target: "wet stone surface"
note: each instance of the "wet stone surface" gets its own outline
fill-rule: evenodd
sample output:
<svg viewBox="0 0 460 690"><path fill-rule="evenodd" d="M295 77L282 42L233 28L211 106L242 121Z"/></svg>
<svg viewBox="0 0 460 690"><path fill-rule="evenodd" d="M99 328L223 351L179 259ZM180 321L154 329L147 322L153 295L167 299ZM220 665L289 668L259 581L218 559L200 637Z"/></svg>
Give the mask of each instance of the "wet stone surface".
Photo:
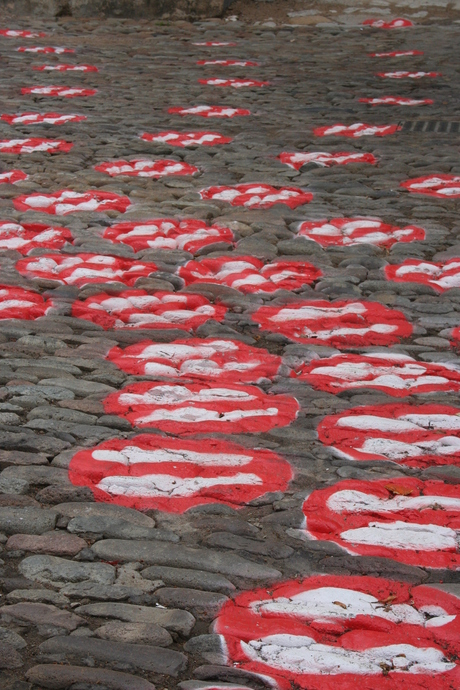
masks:
<svg viewBox="0 0 460 690"><path fill-rule="evenodd" d="M447 690L460 687L460 602L458 564L460 557L460 255L458 134L448 127L424 124L458 121L460 4L397 2L323 2L308 10L299 0L288 11L277 2L234 3L223 19L195 22L60 19L23 26L5 16L4 27L46 33L36 37L0 35L2 71L0 133L0 684L6 690L173 690L316 689L331 688ZM413 27L386 29L362 24L368 18L389 22L402 15ZM378 73L437 74L433 77L379 78ZM24 50L41 46L67 49L74 52Z"/></svg>

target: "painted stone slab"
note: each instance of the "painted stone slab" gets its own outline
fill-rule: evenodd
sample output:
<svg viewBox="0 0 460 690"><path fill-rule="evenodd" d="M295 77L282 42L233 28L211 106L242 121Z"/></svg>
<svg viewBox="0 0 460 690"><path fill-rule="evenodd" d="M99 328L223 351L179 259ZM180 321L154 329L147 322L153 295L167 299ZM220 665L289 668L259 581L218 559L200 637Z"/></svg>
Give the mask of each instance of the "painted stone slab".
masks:
<svg viewBox="0 0 460 690"><path fill-rule="evenodd" d="M187 435L201 433L262 433L274 428L287 426L295 420L300 408L295 398L285 395L270 395L255 386L209 383L185 383L139 382L127 386L121 390L109 395L103 402L106 413L126 418L133 426L139 428L150 427L175 435Z"/></svg>
<svg viewBox="0 0 460 690"><path fill-rule="evenodd" d="M306 382L316 389L322 390L335 394L348 390L367 388L379 390L394 397L405 397L412 395L441 391L446 392L456 392L460 390L460 368L450 363L437 363L418 361L406 355L385 351L364 355L342 354L327 358L314 360L304 365L296 372L297 378Z"/></svg>
<svg viewBox="0 0 460 690"><path fill-rule="evenodd" d="M385 96L381 97L365 98L360 98L359 101L368 104L372 106L384 105L407 106L416 106L431 105L435 102L431 99L426 98L422 99L415 99L406 97Z"/></svg>
<svg viewBox="0 0 460 690"><path fill-rule="evenodd" d="M157 179L162 177L178 175L192 175L198 172L198 168L189 164L168 159L161 160L139 159L135 159L130 161L122 160L105 162L95 166L95 170L107 174L112 177L121 176L144 177Z"/></svg>
<svg viewBox="0 0 460 690"><path fill-rule="evenodd" d="M393 134L402 129L399 125L395 124L391 125L377 125L361 123L355 123L351 125L345 125L340 123L335 125L319 127L313 130L313 134L319 137L332 136L336 136L354 138L359 138L363 136L374 136L381 137Z"/></svg>
<svg viewBox="0 0 460 690"><path fill-rule="evenodd" d="M234 108L227 106L219 106L197 105L199 106L181 107L173 107L168 109L168 114L176 114L181 116L185 116L189 115L210 118L216 117L217 118L232 118L238 116L246 116L251 115L251 110L240 108Z"/></svg>
<svg viewBox="0 0 460 690"><path fill-rule="evenodd" d="M20 90L23 95L39 95L49 97L61 97L65 98L84 97L94 96L98 91L95 89L89 89L80 87L60 86L35 86L31 87L25 87Z"/></svg>
<svg viewBox="0 0 460 690"><path fill-rule="evenodd" d="M32 38L45 37L47 34L43 32L38 32L26 30L20 30L2 29L0 32L0 36L12 38Z"/></svg>
<svg viewBox="0 0 460 690"><path fill-rule="evenodd" d="M140 277L146 277L159 270L154 262L145 262L106 255L83 253L77 255L54 254L44 255L37 257L21 259L16 263L16 269L23 275L28 277L56 281L63 284L81 287L90 284L120 282L132 287Z"/></svg>
<svg viewBox="0 0 460 690"><path fill-rule="evenodd" d="M3 114L0 119L11 125L30 125L43 123L57 125L64 124L68 122L77 122L87 120L86 116L74 114L44 113L26 112L13 115Z"/></svg>
<svg viewBox="0 0 460 690"><path fill-rule="evenodd" d="M194 506L215 503L225 504L237 509L268 492L285 491L293 475L289 463L271 451L259 448L249 449L227 441L205 438L196 441L146 434L126 440L110 440L89 450L83 450L74 455L69 466L69 478L74 485L90 487L97 501L112 503L140 510L160 510L172 513L182 513Z"/></svg>
<svg viewBox="0 0 460 690"><path fill-rule="evenodd" d="M10 319L33 320L46 315L54 306L52 301L35 292L14 286L0 285L0 319Z"/></svg>
<svg viewBox="0 0 460 690"><path fill-rule="evenodd" d="M313 491L303 505L307 533L310 538L334 542L350 553L356 555L389 558L417 567L458 569L460 565L459 533L460 529L460 487L439 481L422 481L415 478L399 477L394 480L363 481L355 480L342 481L326 489Z"/></svg>
<svg viewBox="0 0 460 690"><path fill-rule="evenodd" d="M406 189L411 193L423 194L440 198L460 198L460 176L449 174L431 174L433 175L424 176L407 180L400 183L400 186Z"/></svg>
<svg viewBox="0 0 460 690"><path fill-rule="evenodd" d="M273 293L279 290L297 290L316 281L323 273L310 263L294 261L276 261L264 265L264 261L248 256L239 256L235 258L224 257L204 259L200 261L189 261L178 269L177 273L184 280L186 287L195 283L208 283L224 285L248 294L255 293Z"/></svg>
<svg viewBox="0 0 460 690"><path fill-rule="evenodd" d="M162 143L180 147L201 146L199 145L210 146L220 145L229 143L234 139L222 135L216 132L207 131L181 132L171 130L155 133L143 133L140 138L147 141Z"/></svg>
<svg viewBox="0 0 460 690"><path fill-rule="evenodd" d="M4 183L14 184L21 181L28 179L28 175L20 170L11 170L6 172L0 173L0 184L6 184Z"/></svg>
<svg viewBox="0 0 460 690"><path fill-rule="evenodd" d="M460 287L460 258L439 263L424 261L416 259L407 259L401 264L386 265L385 270L385 275L388 280L396 282L409 282L422 283L428 285L440 293L450 289Z"/></svg>
<svg viewBox="0 0 460 690"><path fill-rule="evenodd" d="M32 69L36 71L57 71L62 72L66 71L87 72L97 72L99 71L97 67L93 65L85 64L74 65L70 64L60 64L52 65L48 64L44 65L32 66Z"/></svg>
<svg viewBox="0 0 460 690"><path fill-rule="evenodd" d="M55 139L57 140L40 138L27 138L25 139L18 139L0 140L0 153L19 154L24 154L36 152L46 152L50 153L69 152L74 144L63 140Z"/></svg>
<svg viewBox="0 0 460 690"><path fill-rule="evenodd" d="M424 51L416 50L399 50L395 51L370 53L370 57L389 58L397 57L414 56L419 56L424 54Z"/></svg>
<svg viewBox="0 0 460 690"><path fill-rule="evenodd" d="M250 66L260 66L260 63L258 62L248 60L228 59L209 59L207 60L200 60L196 62L197 65L204 66L212 65L225 66L239 66L243 67Z"/></svg>
<svg viewBox="0 0 460 690"><path fill-rule="evenodd" d="M320 152L296 152L292 153L286 152L282 152L278 157L281 162L294 169L299 170L303 166L309 163L314 163L322 167L330 167L336 165L346 165L352 163L367 163L376 165L378 160L373 154L367 153L339 152L338 153Z"/></svg>
<svg viewBox="0 0 460 690"><path fill-rule="evenodd" d="M226 306L211 304L208 299L201 295L195 294L185 294L160 291L150 294L143 290L127 290L114 295L103 293L90 297L83 301L75 301L72 308L72 315L77 318L85 319L99 325L106 330L111 329L180 329L189 332L194 330L211 319L218 321L222 321L227 311Z"/></svg>
<svg viewBox="0 0 460 690"><path fill-rule="evenodd" d="M334 415L326 416L318 426L318 436L321 442L332 447L338 456L353 460L362 461L385 460L411 467L424 468L436 465L460 465L460 409L450 406L433 404L417 405L396 403L395 404L359 407Z"/></svg>
<svg viewBox="0 0 460 690"><path fill-rule="evenodd" d="M391 345L411 335L413 328L401 311L391 309L375 302L353 301L344 300L333 302L322 300L310 300L293 303L287 306L263 306L252 315L252 319L261 326L262 330L281 333L292 340L305 343L313 343L338 347L378 345Z"/></svg>
<svg viewBox="0 0 460 690"><path fill-rule="evenodd" d="M21 195L13 200L13 204L16 209L20 211L26 211L31 210L54 215L64 215L81 211L90 212L103 212L109 210L115 210L123 213L131 206L131 202L128 197L110 192L105 192L97 190L91 190L84 192L75 192L71 190L66 189L50 194L36 193L28 195Z"/></svg>
<svg viewBox="0 0 460 690"><path fill-rule="evenodd" d="M225 87L239 88L250 87L252 88L257 87L261 87L270 85L270 82L266 81L261 81L252 79L222 78L210 78L206 79L198 79L199 84L207 85Z"/></svg>
<svg viewBox="0 0 460 690"><path fill-rule="evenodd" d="M75 53L75 50L59 46L21 46L16 49L19 52L27 52L39 54L58 54Z"/></svg>
<svg viewBox="0 0 460 690"><path fill-rule="evenodd" d="M374 28L390 29L401 28L407 28L415 25L409 20L404 18L396 18L389 22L382 19L368 19L363 22L363 25L368 25Z"/></svg>
<svg viewBox="0 0 460 690"><path fill-rule="evenodd" d="M136 252L145 249L180 249L194 254L205 247L221 242L233 243L234 237L233 232L228 228L216 224L209 227L204 221L193 219L186 219L182 220L162 218L143 221L118 223L106 229L103 235L105 239L117 244L121 243L131 246Z"/></svg>
<svg viewBox="0 0 460 690"><path fill-rule="evenodd" d="M238 44L234 42L214 41L208 41L206 42L194 42L191 44L197 46L214 47L235 46Z"/></svg>
<svg viewBox="0 0 460 690"><path fill-rule="evenodd" d="M221 384L236 383L256 383L262 379L273 379L277 374L282 362L281 357L271 354L265 349L252 347L235 340L190 338L169 343L158 343L146 341L129 346L124 349L117 347L112 348L107 355L107 359L129 374L159 378L169 378L207 382L213 381Z"/></svg>
<svg viewBox="0 0 460 690"><path fill-rule="evenodd" d="M243 206L248 208L259 209L270 208L276 204L284 204L292 209L296 207L310 202L313 198L312 194L296 187L276 187L262 183L252 183L250 184L242 184L231 186L214 186L200 191L200 197L205 200L214 200L225 201L229 203L233 206Z"/></svg>
<svg viewBox="0 0 460 690"><path fill-rule="evenodd" d="M260 675L283 690L298 687L304 690L381 690L385 687L389 690L450 690L460 685L459 652L460 626L460 600L455 596L424 585L418 586L398 581L364 576L322 575L279 583L268 588L245 592L225 603L214 625L214 632L222 635L222 647L231 666Z"/></svg>
<svg viewBox="0 0 460 690"><path fill-rule="evenodd" d="M20 224L10 221L0 221L0 250L15 250L26 256L34 248L61 249L66 242L73 243L73 238L69 229L59 226L51 226L40 223L28 223Z"/></svg>
<svg viewBox="0 0 460 690"><path fill-rule="evenodd" d="M310 221L304 222L299 225L298 235L306 237L324 247L333 246L348 246L360 244L372 244L389 249L396 243L405 242L420 241L425 239L425 230L416 226L407 226L402 228L385 223L380 218L368 217L355 217L353 218L334 218L327 220Z"/></svg>
<svg viewBox="0 0 460 690"><path fill-rule="evenodd" d="M442 74L438 72L412 71L396 71L392 72L383 72L376 75L382 78L401 79L409 78L412 79L420 79L426 77L434 78L442 76Z"/></svg>

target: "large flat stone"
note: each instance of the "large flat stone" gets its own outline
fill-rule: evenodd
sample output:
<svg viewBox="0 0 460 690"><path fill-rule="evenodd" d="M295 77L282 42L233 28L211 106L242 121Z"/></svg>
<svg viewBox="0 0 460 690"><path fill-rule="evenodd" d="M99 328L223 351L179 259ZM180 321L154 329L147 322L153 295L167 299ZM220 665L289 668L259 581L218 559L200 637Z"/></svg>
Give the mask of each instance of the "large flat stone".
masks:
<svg viewBox="0 0 460 690"><path fill-rule="evenodd" d="M163 566L152 566L142 571L142 576L149 580L162 580L166 585L174 587L184 587L199 590L211 591L229 593L233 592L236 588L228 579L221 575L200 570L196 570Z"/></svg>
<svg viewBox="0 0 460 690"><path fill-rule="evenodd" d="M56 531L39 535L17 534L11 536L6 545L7 550L21 550L39 554L44 554L60 556L74 556L88 545L85 540L75 535L60 531Z"/></svg>
<svg viewBox="0 0 460 690"><path fill-rule="evenodd" d="M155 527L155 522L152 518L137 511L129 508L112 504L80 502L67 502L56 505L54 509L61 514L70 518L85 517L106 517L114 520L119 519L127 521L145 528L151 528Z"/></svg>
<svg viewBox="0 0 460 690"><path fill-rule="evenodd" d="M195 623L195 619L193 615L184 610L150 607L114 602L103 602L99 603L89 604L78 607L75 611L79 614L105 618L113 618L127 622L142 623L149 623L160 626L168 630L182 634L184 636L188 636L192 629Z"/></svg>
<svg viewBox="0 0 460 690"><path fill-rule="evenodd" d="M41 453L35 453L16 451L0 450L0 468L2 469L8 466L17 466L40 465L48 465L47 457Z"/></svg>
<svg viewBox="0 0 460 690"><path fill-rule="evenodd" d="M27 622L36 625L47 625L65 629L70 632L87 622L82 618L68 611L60 609L52 605L40 603L27 602L0 607L0 613L3 619L10 619Z"/></svg>
<svg viewBox="0 0 460 690"><path fill-rule="evenodd" d="M91 668L66 665L44 664L32 667L26 673L27 680L35 685L51 690L64 690L76 684L85 684L104 687L113 690L155 690L155 686L145 679L128 674L101 668Z"/></svg>
<svg viewBox="0 0 460 690"><path fill-rule="evenodd" d="M39 650L41 656L44 660L57 661L66 661L74 658L81 661L93 660L107 663L126 664L129 668L176 676L187 668L187 660L186 656L178 652L160 647L145 645L136 645L93 638L83 638L71 636L58 636L49 639L40 645Z"/></svg>
<svg viewBox="0 0 460 690"><path fill-rule="evenodd" d="M92 550L102 560L127 562L132 561L140 561L147 564L156 565L166 565L175 567L194 568L236 577L259 581L275 580L281 577L281 573L277 570L268 566L246 560L237 555L167 543L142 541L133 541L109 539L100 541L93 545Z"/></svg>
<svg viewBox="0 0 460 690"><path fill-rule="evenodd" d="M86 582L93 582L106 585L114 584L116 572L114 567L106 563L91 563L71 561L56 556L40 555L34 555L26 558L20 563L19 568L20 573L25 577L31 580L59 588L71 583Z"/></svg>
<svg viewBox="0 0 460 690"><path fill-rule="evenodd" d="M54 511L32 507L25 507L21 508L13 507L0 507L0 531L8 535L19 534L26 534L39 535L54 529L58 515L57 511Z"/></svg>
<svg viewBox="0 0 460 690"><path fill-rule="evenodd" d="M220 609L229 598L222 593L209 592L187 588L167 587L156 590L156 594L160 603L165 606L178 606L192 612L194 616L201 620L213 619L218 613Z"/></svg>
<svg viewBox="0 0 460 690"><path fill-rule="evenodd" d="M120 642L139 644L145 644L157 646L168 646L172 644L173 639L169 632L160 626L150 623L133 623L116 620L112 620L95 630L96 636L100 638Z"/></svg>

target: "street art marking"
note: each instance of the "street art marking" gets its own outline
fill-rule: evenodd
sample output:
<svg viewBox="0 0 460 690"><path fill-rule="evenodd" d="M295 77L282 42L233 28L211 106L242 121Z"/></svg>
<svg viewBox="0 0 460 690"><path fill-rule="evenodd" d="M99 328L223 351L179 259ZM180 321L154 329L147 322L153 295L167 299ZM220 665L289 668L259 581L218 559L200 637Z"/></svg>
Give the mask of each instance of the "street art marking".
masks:
<svg viewBox="0 0 460 690"><path fill-rule="evenodd" d="M184 280L186 287L195 283L210 283L224 285L245 293L273 293L279 290L296 290L307 284L311 284L322 276L322 272L310 263L294 261L277 261L264 265L264 261L248 256L239 256L235 258L224 256L215 258L203 259L199 261L189 261L178 269L177 273Z"/></svg>
<svg viewBox="0 0 460 690"><path fill-rule="evenodd" d="M220 634L228 665L256 674L282 690L298 687L304 690L354 690L358 687L363 690L406 690L424 690L429 687L435 690L451 690L460 684L459 662L460 600L455 596L431 587L366 576L321 575L274 584L268 588L243 592L224 604L213 626L214 633Z"/></svg>
<svg viewBox="0 0 460 690"><path fill-rule="evenodd" d="M325 417L318 427L318 436L321 442L332 447L337 455L351 460L366 461L385 460L411 467L424 468L436 465L460 465L460 409L443 405L431 404L417 406L408 404L393 403L384 405L354 408L338 414Z"/></svg>
<svg viewBox="0 0 460 690"><path fill-rule="evenodd" d="M199 192L201 198L205 200L217 200L229 202L233 206L241 206L258 209L270 208L276 204L284 204L288 206L292 209L296 207L310 202L313 198L312 194L296 187L282 187L276 188L270 185L259 183L253 183L249 184L242 184L231 186L215 186L204 189Z"/></svg>
<svg viewBox="0 0 460 690"><path fill-rule="evenodd" d="M373 302L340 300L333 303L322 299L296 302L283 307L275 306L262 306L252 315L252 319L261 326L262 330L281 333L292 340L305 343L313 343L341 347L393 344L411 335L413 328L403 313Z"/></svg>
<svg viewBox="0 0 460 690"><path fill-rule="evenodd" d="M314 129L313 134L318 137L331 136L339 136L353 138L358 138L364 136L376 136L381 137L393 134L402 129L402 127L398 125L376 125L361 123L357 123L350 125L338 124L330 126L320 127Z"/></svg>
<svg viewBox="0 0 460 690"><path fill-rule="evenodd" d="M293 153L283 152L278 157L281 162L297 170L309 163L314 163L322 167L330 167L336 165L346 165L352 163L367 163L375 165L378 163L378 159L372 154L367 153L339 152L341 153L318 152L299 152Z"/></svg>
<svg viewBox="0 0 460 690"><path fill-rule="evenodd" d="M428 285L437 291L442 292L453 288L460 287L460 258L439 263L424 261L416 259L406 259L402 264L388 265L385 268L385 275L388 280L396 282L411 282L422 283Z"/></svg>
<svg viewBox="0 0 460 690"><path fill-rule="evenodd" d="M19 124L22 125L30 125L43 123L57 125L64 124L68 122L77 122L87 120L86 116L74 114L44 113L26 112L13 115L3 114L0 119L11 125Z"/></svg>
<svg viewBox="0 0 460 690"><path fill-rule="evenodd" d="M204 221L192 219L185 219L181 221L174 219L161 218L151 220L119 223L108 228L104 231L103 238L116 244L121 243L131 246L136 252L145 249L179 249L195 254L205 247L223 242L232 244L234 239L233 232L228 228L218 225L208 226Z"/></svg>
<svg viewBox="0 0 460 690"><path fill-rule="evenodd" d="M460 197L460 176L448 174L434 174L411 179L400 183L400 186L413 193L423 194L440 198L456 198Z"/></svg>
<svg viewBox="0 0 460 690"><path fill-rule="evenodd" d="M146 141L158 142L180 147L186 147L202 145L207 146L212 146L226 144L232 141L232 137L227 137L215 132L207 131L183 132L179 132L173 130L156 133L143 133L140 138Z"/></svg>
<svg viewBox="0 0 460 690"><path fill-rule="evenodd" d="M58 250L62 248L66 242L73 243L73 238L69 229L58 226L51 226L40 223L28 223L20 224L10 221L0 221L0 250L15 250L24 255L28 254L32 249L39 248L54 249Z"/></svg>
<svg viewBox="0 0 460 690"><path fill-rule="evenodd" d="M167 176L182 175L192 175L199 172L198 168L189 164L168 159L159 160L139 159L135 159L130 161L122 160L107 162L94 166L95 170L109 175L113 177L118 176L125 176L155 178L156 179Z"/></svg>
<svg viewBox="0 0 460 690"><path fill-rule="evenodd" d="M33 87L26 87L21 89L21 93L24 95L30 94L35 95L39 95L53 97L61 97L68 98L93 96L97 93L97 89L88 89L79 87L57 86L35 86Z"/></svg>
<svg viewBox="0 0 460 690"><path fill-rule="evenodd" d="M333 246L350 246L360 244L373 244L388 249L396 243L405 242L420 241L425 239L425 231L421 228L414 226L408 226L402 228L384 223L381 219L369 217L357 217L353 218L334 218L327 220L312 221L304 222L299 225L298 235L306 237L324 247Z"/></svg>
<svg viewBox="0 0 460 690"><path fill-rule="evenodd" d="M73 143L67 142L63 140L55 139L57 140L38 138L27 138L25 139L20 139L0 140L0 153L19 154L24 154L36 152L46 152L51 153L68 152L73 148Z"/></svg>
<svg viewBox="0 0 460 690"><path fill-rule="evenodd" d="M146 277L158 270L156 264L106 255L83 253L74 255L53 254L19 260L16 265L16 269L23 275L33 278L38 278L55 281L68 285L75 285L79 287L95 283L102 283L119 282L132 287L139 278Z"/></svg>
<svg viewBox="0 0 460 690"><path fill-rule="evenodd" d="M455 392L460 390L460 368L450 363L435 363L418 361L406 355L383 351L365 355L343 354L321 359L316 359L300 367L295 375L316 389L322 390L335 394L348 390L363 388L370 388L380 390L393 397L405 397L411 395L429 393L438 391Z"/></svg>
<svg viewBox="0 0 460 690"><path fill-rule="evenodd" d="M69 478L73 485L90 487L96 501L117 504L143 511L155 509L173 513L182 513L195 506L213 503L225 504L237 509L268 492L285 491L292 477L292 469L284 459L269 450L261 449L249 449L231 442L206 438L197 441L171 438L144 433L128 440L113 440L105 442L94 448L77 452L72 458L69 468Z"/></svg>
<svg viewBox="0 0 460 690"><path fill-rule="evenodd" d="M262 379L273 379L277 374L282 362L281 358L271 354L265 349L252 347L235 340L190 338L169 343L157 343L150 341L139 342L124 349L117 347L112 348L107 355L107 359L124 371L133 375L182 379L193 381L216 382L221 384L236 383L256 383Z"/></svg>
<svg viewBox="0 0 460 690"><path fill-rule="evenodd" d="M52 300L46 299L41 295L32 291L17 287L4 285L0 285L0 319L9 319L32 320L45 316L54 306Z"/></svg>
<svg viewBox="0 0 460 690"><path fill-rule="evenodd" d="M132 205L128 197L119 195L111 192L104 192L96 190L91 190L81 193L70 190L61 190L52 194L35 193L30 195L21 195L13 200L13 204L16 209L22 211L32 210L54 215L64 215L80 211L99 212L103 212L107 210L116 210L123 213Z"/></svg>
<svg viewBox="0 0 460 690"><path fill-rule="evenodd" d="M306 520L306 531L309 538L334 542L350 553L355 555L391 558L406 564L420 567L458 569L460 565L460 487L439 481L423 481L413 478L399 477L393 481L386 480L368 481L346 480L326 489L313 491L302 506Z"/></svg>
<svg viewBox="0 0 460 690"><path fill-rule="evenodd" d="M76 301L72 308L72 316L90 321L106 329L178 329L186 331L192 331L212 319L216 321L222 321L227 311L225 306L211 304L208 299L201 295L195 294L181 294L161 291L150 294L143 290L130 290L120 292L116 296L105 293L90 297L83 301Z"/></svg>
<svg viewBox="0 0 460 690"><path fill-rule="evenodd" d="M183 383L141 382L128 385L122 390L109 395L103 402L106 413L125 418L136 428L150 427L176 435L187 435L201 433L263 433L272 429L287 426L295 420L300 408L295 398L285 395L270 395L254 386L212 383Z"/></svg>
<svg viewBox="0 0 460 690"><path fill-rule="evenodd" d="M202 106L182 107L173 107L168 109L168 114L176 114L182 116L191 115L205 117L209 118L213 117L222 118L232 118L236 116L246 116L251 115L251 110L240 108L234 108L226 106L214 106L200 105Z"/></svg>

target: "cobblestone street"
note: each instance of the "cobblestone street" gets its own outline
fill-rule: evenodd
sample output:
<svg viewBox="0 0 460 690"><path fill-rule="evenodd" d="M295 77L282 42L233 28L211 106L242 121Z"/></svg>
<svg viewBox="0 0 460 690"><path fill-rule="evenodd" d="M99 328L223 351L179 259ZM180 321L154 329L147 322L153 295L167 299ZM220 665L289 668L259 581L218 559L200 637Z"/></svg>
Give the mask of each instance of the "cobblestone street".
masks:
<svg viewBox="0 0 460 690"><path fill-rule="evenodd" d="M0 36L1 85L0 144L0 690L460 690L460 114L460 2L367 3L235 2L221 18L196 21L2 17Z"/></svg>

